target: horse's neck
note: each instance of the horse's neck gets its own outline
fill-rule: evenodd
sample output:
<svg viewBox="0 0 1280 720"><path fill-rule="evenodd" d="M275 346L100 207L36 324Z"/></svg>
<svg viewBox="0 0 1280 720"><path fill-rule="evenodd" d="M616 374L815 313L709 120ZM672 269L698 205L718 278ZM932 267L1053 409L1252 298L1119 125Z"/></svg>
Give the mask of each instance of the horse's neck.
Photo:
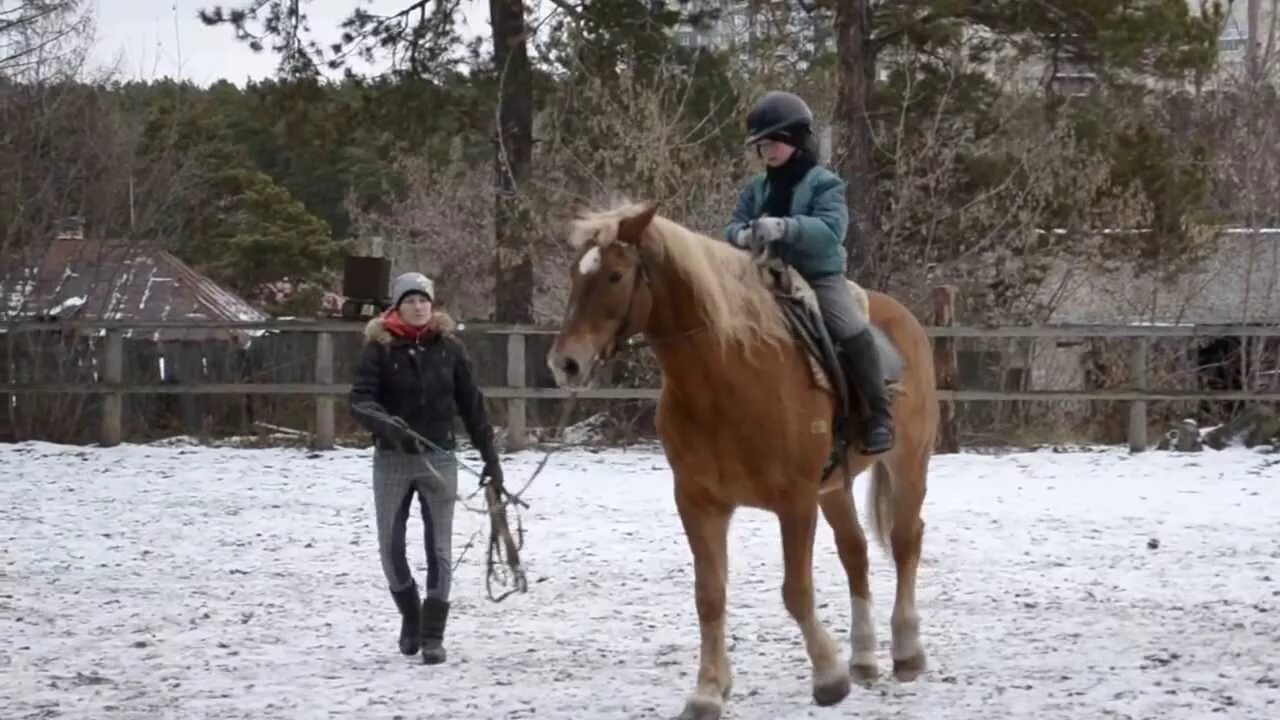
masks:
<svg viewBox="0 0 1280 720"><path fill-rule="evenodd" d="M735 374L724 372L724 365L741 360L740 351L734 347L723 348L698 310L696 296L686 280L670 267L653 268L651 284L652 302L645 330L646 337L658 360L665 378L664 384L678 385L692 383L691 390L702 392L728 384Z"/></svg>
<svg viewBox="0 0 1280 720"><path fill-rule="evenodd" d="M654 347L673 345L683 346L689 344L679 341L685 338L705 333L704 321L697 309L696 296L686 279L675 269L663 263L653 263L650 267L650 284L651 304L645 332Z"/></svg>

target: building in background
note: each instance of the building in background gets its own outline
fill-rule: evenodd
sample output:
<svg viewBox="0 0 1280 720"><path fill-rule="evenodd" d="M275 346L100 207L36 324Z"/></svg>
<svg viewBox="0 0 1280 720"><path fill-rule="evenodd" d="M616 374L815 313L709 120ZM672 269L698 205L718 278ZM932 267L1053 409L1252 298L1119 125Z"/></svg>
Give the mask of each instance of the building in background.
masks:
<svg viewBox="0 0 1280 720"><path fill-rule="evenodd" d="M676 44L689 49L704 49L720 51L746 50L775 38L779 41L775 60L804 62L809 58L834 50L833 18L830 11L814 3L801 0L781 0L777 2L752 2L748 0L675 0L673 6L679 9L685 19L672 30ZM798 38L808 38L808 43L797 42Z"/></svg>

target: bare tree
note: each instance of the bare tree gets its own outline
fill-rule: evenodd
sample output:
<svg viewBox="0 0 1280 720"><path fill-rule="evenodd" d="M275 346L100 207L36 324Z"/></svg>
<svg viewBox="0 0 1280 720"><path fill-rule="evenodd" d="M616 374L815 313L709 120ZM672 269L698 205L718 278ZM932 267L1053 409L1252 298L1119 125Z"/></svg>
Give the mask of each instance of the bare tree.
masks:
<svg viewBox="0 0 1280 720"><path fill-rule="evenodd" d="M435 279L441 304L460 319L486 318L491 313L494 277L491 272L493 251L493 200L490 175L482 166L469 166L456 157L440 160L425 155L403 158L398 167L406 182L408 194L392 203L386 211L375 213L362 211L352 199L347 203L353 220L352 232L367 245L378 237L395 272L414 270L425 272Z"/></svg>
<svg viewBox="0 0 1280 720"><path fill-rule="evenodd" d="M85 46L83 41L92 31L92 11L83 0L19 0L15 1L0 2L0 78L28 77L47 69L58 61L83 52Z"/></svg>

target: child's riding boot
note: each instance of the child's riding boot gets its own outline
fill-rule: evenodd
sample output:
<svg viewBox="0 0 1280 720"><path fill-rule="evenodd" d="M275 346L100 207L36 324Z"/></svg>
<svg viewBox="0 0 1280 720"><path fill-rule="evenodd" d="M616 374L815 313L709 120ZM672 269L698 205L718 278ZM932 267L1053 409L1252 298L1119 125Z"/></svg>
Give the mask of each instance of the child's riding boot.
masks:
<svg viewBox="0 0 1280 720"><path fill-rule="evenodd" d="M862 442L862 453L869 455L880 454L891 449L894 444L894 435L892 411L875 341L870 328L841 341L843 366L850 394L851 408L856 407L858 398L862 398L865 411Z"/></svg>

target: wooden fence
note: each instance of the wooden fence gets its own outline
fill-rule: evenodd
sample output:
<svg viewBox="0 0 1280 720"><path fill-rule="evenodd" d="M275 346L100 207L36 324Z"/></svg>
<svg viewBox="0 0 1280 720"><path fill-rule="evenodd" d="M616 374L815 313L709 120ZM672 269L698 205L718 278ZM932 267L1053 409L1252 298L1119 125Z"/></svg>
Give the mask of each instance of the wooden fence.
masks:
<svg viewBox="0 0 1280 720"><path fill-rule="evenodd" d="M319 450L335 447L335 399L348 393L350 386L335 373L335 338L361 332L364 324L339 321L273 320L251 323L195 321L171 322L66 321L58 323L15 323L0 327L9 337L24 333L74 333L102 338L95 380L74 383L10 382L0 384L0 397L32 394L101 395L100 443L112 446L122 441L122 412L126 395L302 396L313 398L315 415L312 445ZM955 451L954 403L987 402L1121 401L1129 404L1128 443L1134 452L1148 448L1148 403L1158 401L1225 401L1280 402L1280 391L1208 391L1150 388L1148 380L1148 350L1153 340L1207 338L1280 338L1280 327L1240 325L1186 326L1071 326L967 327L947 326L948 316L943 311L934 318L943 322L927 328L934 344L941 399L945 402L939 451ZM260 331L315 334L313 382L244 382L199 384L125 382L125 333L145 335L157 331L194 331ZM1129 359L1129 382L1126 387L1104 390L969 390L956 388L957 366L954 342L958 339L1012 339L1121 339L1133 341ZM527 364L529 339L556 333L550 328L468 323L466 332L506 338L505 384L483 386L487 396L505 402L508 446L523 447L528 433L526 401L569 397L571 392L557 388L529 386ZM604 387L576 393L585 400L654 400L658 394L657 388Z"/></svg>

